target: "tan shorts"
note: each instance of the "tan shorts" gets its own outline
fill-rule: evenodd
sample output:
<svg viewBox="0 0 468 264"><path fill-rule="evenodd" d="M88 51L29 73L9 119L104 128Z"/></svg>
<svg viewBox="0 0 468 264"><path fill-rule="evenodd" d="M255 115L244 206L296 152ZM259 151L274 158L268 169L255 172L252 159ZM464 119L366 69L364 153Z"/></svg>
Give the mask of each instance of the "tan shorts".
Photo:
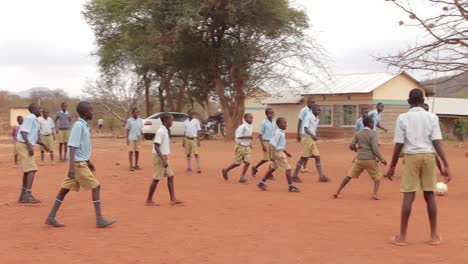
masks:
<svg viewBox="0 0 468 264"><path fill-rule="evenodd" d="M264 161L268 161L272 160L273 156L273 152L274 152L272 145L267 141L263 141L262 143L266 150L267 151L263 151L263 159Z"/></svg>
<svg viewBox="0 0 468 264"><path fill-rule="evenodd" d="M71 190L79 192L81 186L86 190L90 190L95 188L99 186L100 184L98 180L89 168L87 162L75 162L74 169L75 167L75 176L73 180L66 175L62 184L62 188Z"/></svg>
<svg viewBox="0 0 468 264"><path fill-rule="evenodd" d="M164 177L173 177L174 175L173 171L172 170L169 165L167 168L164 167L162 159L158 156L157 155L153 155L154 179L159 180L160 180ZM167 161L167 156L163 156L166 161Z"/></svg>
<svg viewBox="0 0 468 264"><path fill-rule="evenodd" d="M16 145L16 149L18 157L23 173L26 173L32 171L37 171L37 166L35 161L34 156L30 156L29 153L27 145L25 143L17 142Z"/></svg>
<svg viewBox="0 0 468 264"><path fill-rule="evenodd" d="M235 150L235 164L248 163L252 162L251 161L251 147L249 146L244 146L237 144L236 143Z"/></svg>
<svg viewBox="0 0 468 264"><path fill-rule="evenodd" d="M313 157L320 156L320 155L317 143L309 136L302 136L301 140L302 150L302 157L307 158Z"/></svg>
<svg viewBox="0 0 468 264"><path fill-rule="evenodd" d="M128 148L129 152L139 152L140 150L140 140L129 140L129 143Z"/></svg>
<svg viewBox="0 0 468 264"><path fill-rule="evenodd" d="M434 191L437 180L435 166L436 168L435 154L405 154L403 160L403 172L401 182L401 192L415 192L419 190L426 191Z"/></svg>
<svg viewBox="0 0 468 264"><path fill-rule="evenodd" d="M377 160L355 160L352 166L348 172L348 176L354 178L359 178L359 177L363 171L367 171L369 175L374 181L379 180L381 179L382 175L381 175Z"/></svg>
<svg viewBox="0 0 468 264"><path fill-rule="evenodd" d="M199 153L198 140L196 139L192 139L184 138L185 150L185 154L188 155L193 154L198 155Z"/></svg>
<svg viewBox="0 0 468 264"><path fill-rule="evenodd" d="M291 167L288 162L286 156L283 151L273 150L273 159L271 164L270 167L275 170L279 168L285 170L290 170L291 168Z"/></svg>
<svg viewBox="0 0 468 264"><path fill-rule="evenodd" d="M70 130L58 130L57 139L58 143L67 143L69 139L70 135Z"/></svg>
<svg viewBox="0 0 468 264"><path fill-rule="evenodd" d="M53 137L52 135L45 136L41 135L41 139L42 143L46 145L51 152L53 152L54 148L54 144ZM45 151L44 147L41 146L41 151L43 152Z"/></svg>

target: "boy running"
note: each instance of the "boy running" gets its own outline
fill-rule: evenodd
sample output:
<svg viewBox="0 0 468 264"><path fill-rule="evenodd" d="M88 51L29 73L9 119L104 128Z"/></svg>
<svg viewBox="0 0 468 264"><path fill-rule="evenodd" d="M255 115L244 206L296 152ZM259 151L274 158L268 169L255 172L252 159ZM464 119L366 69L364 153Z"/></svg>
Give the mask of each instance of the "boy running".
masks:
<svg viewBox="0 0 468 264"><path fill-rule="evenodd" d="M292 182L291 172L291 168L286 158L292 156L286 150L286 143L285 130L287 126L287 122L285 118L281 117L277 119L277 123L278 129L274 133L271 140L268 142L271 144L273 153L272 154L272 162L269 169L266 173L263 179L259 183L257 186L262 190L266 192L267 188L266 181L271 178L271 176L276 169L280 168L285 170L286 177L288 184L288 188L289 192L300 192L299 188L295 187Z"/></svg>
<svg viewBox="0 0 468 264"><path fill-rule="evenodd" d="M60 161L66 161L67 154L68 148L67 146L68 140L70 136L70 130L72 123L71 117L68 111L67 112L68 107L67 103L63 102L61 105L61 111L57 112L55 120L56 126L58 129L57 133L58 137L59 147L59 157ZM63 149L63 156L62 153L62 147Z"/></svg>
<svg viewBox="0 0 468 264"><path fill-rule="evenodd" d="M297 164L293 177L293 182L303 182L298 176L301 167L308 158L315 158L316 166L319 177L319 182L327 182L331 180L327 176L323 175L319 150L316 142L318 139L317 134L317 130L319 122L319 116L321 111L319 105L314 105L312 108L312 114L309 114L306 118L303 125L303 130L301 131L302 145L302 155L300 159Z"/></svg>
<svg viewBox="0 0 468 264"><path fill-rule="evenodd" d="M170 134L169 130L173 123L173 116L168 113L163 113L160 118L163 125L157 130L154 141L154 146L152 151L153 155L152 154L154 169L154 178L150 186L148 195L145 204L148 206L157 206L160 204L153 201L153 196L157 186L159 182L163 177L167 177L167 183L171 201L171 205L178 205L183 204L183 201L177 200L175 195L174 186L174 174L171 168L168 163L168 157L171 153L170 148Z"/></svg>
<svg viewBox="0 0 468 264"><path fill-rule="evenodd" d="M42 116L38 118L40 129L40 137L42 142L46 145L50 152L50 156L51 164L53 165L57 164L54 161L54 155L53 148L54 150L55 132L55 124L53 120L49 116L49 112L46 108L42 109ZM41 147L41 161L40 165L43 166L44 164L45 152L46 152L45 148Z"/></svg>
<svg viewBox="0 0 468 264"><path fill-rule="evenodd" d="M301 109L298 116L297 137L297 141L299 142L304 146L302 142L302 138L304 127L303 128L304 122L305 120L308 115L312 113L312 108L315 104L315 100L311 97L308 97L307 101L307 105ZM311 171L306 168L309 157L308 159L307 157L303 163L302 173L303 172L309 172Z"/></svg>
<svg viewBox="0 0 468 264"><path fill-rule="evenodd" d="M138 165L139 160L140 143L143 139L142 134L143 126L143 122L141 118L139 118L139 110L136 108L132 108L132 118L129 118L126 123L127 137L127 145L129 148L129 158L130 166L129 171L139 170L143 169ZM133 155L135 152L135 163L133 163ZM135 164L135 166L132 165Z"/></svg>
<svg viewBox="0 0 468 264"><path fill-rule="evenodd" d="M14 164L15 168L17 167L18 163L18 154L16 148L17 139L19 130L20 130L20 127L23 123L23 117L21 116L17 116L17 123L18 125L13 127L11 133L13 146L14 152Z"/></svg>
<svg viewBox="0 0 468 264"><path fill-rule="evenodd" d="M252 167L252 176L255 177L258 171L258 168L263 164L268 162L272 160L272 148L269 142L271 140L276 129L276 127L273 121L274 116L274 112L272 108L267 108L265 111L266 119L262 122L261 127L259 134L259 138L262 148L263 154L264 154L263 158L257 165Z"/></svg>
<svg viewBox="0 0 468 264"><path fill-rule="evenodd" d="M383 130L386 134L388 130L382 126L381 125L381 115L384 109L384 105L382 102L378 102L376 106L376 109L369 112L368 115L374 119L374 126L373 130L377 130L378 127L380 129Z"/></svg>
<svg viewBox="0 0 468 264"><path fill-rule="evenodd" d="M55 220L57 212L70 190L79 191L81 187L92 190L92 198L95 209L96 217L96 228L103 228L111 226L116 221L109 221L103 218L101 211L100 188L100 183L93 173L95 171L95 167L91 160L91 144L90 129L87 122L93 119L93 106L88 102L80 102L77 106L77 111L79 115L78 119L72 127L69 140L67 140L69 149L69 167L67 175L63 181L62 186L57 196L54 204L44 224L55 227L62 227L65 225Z"/></svg>
<svg viewBox="0 0 468 264"><path fill-rule="evenodd" d="M442 240L437 231L437 208L434 193L436 182L435 164L436 152L441 159L444 166L443 175L447 184L451 179L451 175L448 162L446 158L442 145L442 135L440 130L438 117L431 113L427 112L421 107L424 102L424 95L421 89L414 89L410 91L408 102L410 105L410 110L406 113L400 114L396 122L394 139L395 143L391 164L385 177L392 178L398 161L398 157L404 145L404 152L403 173L401 181L401 190L403 193L403 203L401 213L401 219L400 234L391 238L391 243L401 246L407 246L406 238L408 223L412 209L412 205L417 190L423 191L428 213L430 225L430 239L428 243L431 245L436 245L440 244Z"/></svg>
<svg viewBox="0 0 468 264"><path fill-rule="evenodd" d="M241 165L243 161L244 165L241 176L238 183L245 183L248 181L245 177L246 174L251 161L251 142L253 138L252 135L252 131L253 115L247 112L244 116L245 123L241 125L236 129L235 134L235 139L236 143L235 150L235 162L226 168L222 169L222 173L224 180L228 181L228 172L233 169Z"/></svg>
<svg viewBox="0 0 468 264"><path fill-rule="evenodd" d="M361 117L356 120L355 128L355 132L356 132L363 128L364 127L363 120L364 119L368 116L369 110L367 109L362 109L361 112Z"/></svg>
<svg viewBox="0 0 468 264"><path fill-rule="evenodd" d="M189 118L184 121L184 133L183 146L185 150L187 161L187 167L186 172L192 172L191 163L191 154L193 153L195 158L197 169L197 173L201 173L199 154L200 141L198 137L200 130L201 132L201 127L198 119L194 118L193 110L189 109L188 114Z"/></svg>
<svg viewBox="0 0 468 264"><path fill-rule="evenodd" d="M32 187L37 168L34 158L34 148L36 144L44 147L47 152L48 148L41 141L39 137L39 123L37 118L40 116L40 106L35 103L31 103L28 108L30 114L24 118L24 121L20 128L17 138L16 148L21 166L22 172L23 172L22 187L18 202L23 203L40 203L41 201L35 198L32 194Z"/></svg>
<svg viewBox="0 0 468 264"><path fill-rule="evenodd" d="M387 164L386 160L382 156L379 151L378 134L372 130L374 126L374 120L370 117L365 117L363 121L364 127L355 133L349 148L353 151L358 151L357 157L353 162L353 164L347 175L343 180L337 191L333 196L334 198L338 198L339 194L352 178L357 179L363 171L367 171L374 182L374 189L372 198L375 200L379 200L378 193L381 177L378 161L385 165Z"/></svg>

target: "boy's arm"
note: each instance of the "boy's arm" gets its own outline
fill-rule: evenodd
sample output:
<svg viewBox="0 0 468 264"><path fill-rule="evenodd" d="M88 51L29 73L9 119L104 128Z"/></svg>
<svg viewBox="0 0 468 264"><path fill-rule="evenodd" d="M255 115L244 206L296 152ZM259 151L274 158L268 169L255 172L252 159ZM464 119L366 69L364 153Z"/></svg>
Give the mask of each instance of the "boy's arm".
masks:
<svg viewBox="0 0 468 264"><path fill-rule="evenodd" d="M385 165L387 164L386 160L383 158L379 150L379 146L377 133L375 133L372 138L372 142L371 140L372 145L372 149L373 153L377 159Z"/></svg>
<svg viewBox="0 0 468 264"><path fill-rule="evenodd" d="M356 134L354 134L351 142L349 146L350 150L357 152L357 146L356 148L357 140Z"/></svg>
<svg viewBox="0 0 468 264"><path fill-rule="evenodd" d="M442 146L442 141L440 140L433 140L432 143L435 149L437 154L440 158L441 159L444 166L444 170L440 173L445 177L445 181L446 183L450 182L451 178L451 173L450 171L448 162L446 158L445 153Z"/></svg>
<svg viewBox="0 0 468 264"><path fill-rule="evenodd" d="M90 161L92 160L88 160L87 163L90 170L94 172L96 170L94 164Z"/></svg>
<svg viewBox="0 0 468 264"><path fill-rule="evenodd" d="M300 129L302 124L302 120L300 119L298 119L297 134L297 138L296 136L297 141L301 141Z"/></svg>
<svg viewBox="0 0 468 264"><path fill-rule="evenodd" d="M381 129L382 131L383 129L386 134L388 130L382 126L381 127L380 121L377 125L377 127Z"/></svg>
<svg viewBox="0 0 468 264"><path fill-rule="evenodd" d="M75 166L74 168L75 162L75 151L76 151L75 147L69 146L69 166L68 177L72 179L76 178L75 177Z"/></svg>
<svg viewBox="0 0 468 264"><path fill-rule="evenodd" d="M318 140L317 136L310 131L308 127L305 127L304 129L306 134L310 135L315 141Z"/></svg>
<svg viewBox="0 0 468 264"><path fill-rule="evenodd" d="M436 164L441 175L444 176L445 176L445 172L443 170L440 160L436 154L435 158L436 160Z"/></svg>
<svg viewBox="0 0 468 264"><path fill-rule="evenodd" d="M287 150L283 150L283 151L286 155L288 157L292 157L292 156Z"/></svg>
<svg viewBox="0 0 468 264"><path fill-rule="evenodd" d="M394 175L395 168L397 164L399 159L399 155L404 146L404 144L402 143L395 143L394 152L393 150L392 160L389 168L385 176L386 177L391 180Z"/></svg>

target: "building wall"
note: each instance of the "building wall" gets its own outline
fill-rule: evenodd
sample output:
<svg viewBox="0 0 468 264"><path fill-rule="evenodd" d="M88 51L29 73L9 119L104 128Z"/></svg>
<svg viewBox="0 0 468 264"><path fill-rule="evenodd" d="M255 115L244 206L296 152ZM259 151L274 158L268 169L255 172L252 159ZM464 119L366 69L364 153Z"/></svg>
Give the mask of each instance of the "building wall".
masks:
<svg viewBox="0 0 468 264"><path fill-rule="evenodd" d="M22 116L24 117L30 114L27 108L10 108L10 126L12 127L17 125L17 120L16 122L17 116Z"/></svg>
<svg viewBox="0 0 468 264"><path fill-rule="evenodd" d="M415 88L421 88L419 84L406 76L404 74L400 74L386 83L374 90L372 94L374 101L383 101L383 103L392 104L399 104L406 103L407 98L410 91Z"/></svg>
<svg viewBox="0 0 468 264"><path fill-rule="evenodd" d="M381 115L381 125L386 128L388 131L386 134L383 130L378 129L379 137L384 139L391 140L393 139L396 121L399 115L409 110L409 105L401 105L403 104L396 105L392 105L386 104L384 110Z"/></svg>

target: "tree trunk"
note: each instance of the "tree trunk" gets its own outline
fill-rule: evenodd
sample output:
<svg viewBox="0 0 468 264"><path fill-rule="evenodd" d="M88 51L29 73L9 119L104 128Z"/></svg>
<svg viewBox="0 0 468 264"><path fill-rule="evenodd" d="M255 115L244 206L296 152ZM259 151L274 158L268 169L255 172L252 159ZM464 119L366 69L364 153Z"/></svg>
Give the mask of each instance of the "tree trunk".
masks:
<svg viewBox="0 0 468 264"><path fill-rule="evenodd" d="M158 87L158 96L160 107L160 112L165 112L165 104L163 92L164 92L163 83L161 82Z"/></svg>
<svg viewBox="0 0 468 264"><path fill-rule="evenodd" d="M187 86L188 86L188 83L184 78L183 82L184 83L180 86L179 91L177 98L177 102L176 111L178 112L182 112L183 110L185 98L185 94Z"/></svg>
<svg viewBox="0 0 468 264"><path fill-rule="evenodd" d="M174 101L172 95L171 86L171 82L173 75L172 73L165 73L163 74L164 78L163 77L162 82L164 86L165 96L169 110L170 111L174 111L175 109Z"/></svg>
<svg viewBox="0 0 468 264"><path fill-rule="evenodd" d="M152 111L152 109L150 99L150 92L151 82L148 77L146 72L143 76L144 83L145 87L145 96L146 112L146 116L148 117L151 115Z"/></svg>

